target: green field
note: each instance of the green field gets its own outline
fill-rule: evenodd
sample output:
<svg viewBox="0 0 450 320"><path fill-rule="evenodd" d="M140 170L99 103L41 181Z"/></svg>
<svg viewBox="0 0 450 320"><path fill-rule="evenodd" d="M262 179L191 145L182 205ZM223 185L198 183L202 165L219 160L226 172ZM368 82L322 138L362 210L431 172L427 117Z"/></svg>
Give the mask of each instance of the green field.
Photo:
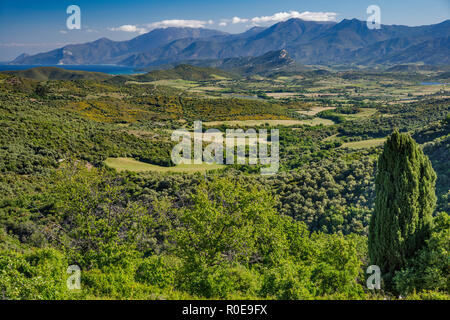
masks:
<svg viewBox="0 0 450 320"><path fill-rule="evenodd" d="M126 170L134 172L143 172L150 171L166 173L166 172L187 173L205 172L211 170L220 169L225 167L225 165L211 164L204 163L202 164L184 164L178 165L174 167L165 167L146 163L130 158L121 157L117 158L107 158L104 163L109 167L113 168L120 172Z"/></svg>
<svg viewBox="0 0 450 320"><path fill-rule="evenodd" d="M302 110L298 110L296 111L297 113L309 116L313 116L322 111L335 109L335 107L327 107L315 106L308 109Z"/></svg>
<svg viewBox="0 0 450 320"><path fill-rule="evenodd" d="M359 141L351 142L344 143L341 147L341 148L358 149L363 149L383 145L386 140L386 138L375 138L377 139L372 139Z"/></svg>
<svg viewBox="0 0 450 320"><path fill-rule="evenodd" d="M375 108L361 108L361 111L357 113L353 114L347 114L343 115L348 119L351 120L364 118L368 118L375 114L377 111L377 109Z"/></svg>

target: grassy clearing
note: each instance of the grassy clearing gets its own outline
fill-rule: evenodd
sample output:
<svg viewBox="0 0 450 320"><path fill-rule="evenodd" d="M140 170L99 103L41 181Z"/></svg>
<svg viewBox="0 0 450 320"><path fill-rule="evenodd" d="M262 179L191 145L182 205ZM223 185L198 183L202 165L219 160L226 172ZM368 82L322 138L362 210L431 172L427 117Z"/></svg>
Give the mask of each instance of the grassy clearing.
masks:
<svg viewBox="0 0 450 320"><path fill-rule="evenodd" d="M386 140L386 138L375 138L377 139L373 139L365 140L361 141L349 142L342 144L341 148L358 149L362 149L379 146L383 145Z"/></svg>
<svg viewBox="0 0 450 320"><path fill-rule="evenodd" d="M210 170L220 169L225 167L225 165L211 164L194 164L190 165L188 164L184 164L173 167L165 167L146 163L130 158L119 157L121 158L107 158L104 163L109 167L113 168L120 172L126 170L134 172L142 172L151 171L165 173L170 172L185 173L189 173L204 172Z"/></svg>
<svg viewBox="0 0 450 320"><path fill-rule="evenodd" d="M374 115L377 111L377 109L375 108L361 108L361 111L355 114L343 114L344 117L351 120L353 119L368 118Z"/></svg>
<svg viewBox="0 0 450 320"><path fill-rule="evenodd" d="M224 125L248 127L253 126L258 126L267 124L270 126L275 126L280 125L284 126L305 125L313 126L318 125L333 125L334 123L332 120L319 118L313 118L315 119L299 120L239 120L223 121L219 121L203 122L203 125L208 126L216 126L224 124Z"/></svg>
<svg viewBox="0 0 450 320"><path fill-rule="evenodd" d="M222 80L229 79L229 78L222 76L214 74L210 75L215 79L218 80Z"/></svg>
<svg viewBox="0 0 450 320"><path fill-rule="evenodd" d="M164 80L159 80L148 82L150 84L165 86L167 86L183 90L186 90L194 88L199 86L198 82L193 81L178 79L168 80L170 79L166 79Z"/></svg>
<svg viewBox="0 0 450 320"><path fill-rule="evenodd" d="M322 111L328 110L332 110L336 108L334 107L325 107L315 106L305 110L300 110L296 111L297 113L309 116L313 116Z"/></svg>

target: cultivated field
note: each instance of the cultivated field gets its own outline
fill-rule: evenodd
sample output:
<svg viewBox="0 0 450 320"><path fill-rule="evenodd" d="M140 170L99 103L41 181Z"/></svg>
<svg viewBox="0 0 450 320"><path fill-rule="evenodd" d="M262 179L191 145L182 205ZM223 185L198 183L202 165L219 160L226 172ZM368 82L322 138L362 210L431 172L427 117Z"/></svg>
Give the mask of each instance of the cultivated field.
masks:
<svg viewBox="0 0 450 320"><path fill-rule="evenodd" d="M345 143L340 147L342 148L355 149L363 149L383 145L386 140L386 138L375 138L377 139L361 140L363 141L349 142Z"/></svg>
<svg viewBox="0 0 450 320"><path fill-rule="evenodd" d="M297 113L309 116L313 116L322 111L328 110L332 110L336 108L334 107L326 107L314 106L309 109L305 110L300 110L296 111Z"/></svg>
<svg viewBox="0 0 450 320"><path fill-rule="evenodd" d="M107 158L104 163L109 167L113 168L120 172L125 170L135 172L142 172L151 171L165 173L169 172L182 173L188 173L205 172L211 170L220 169L225 167L225 165L209 164L205 163L201 164L190 164L192 165L185 164L179 165L172 167L165 167L146 163L130 158L122 157L117 158Z"/></svg>

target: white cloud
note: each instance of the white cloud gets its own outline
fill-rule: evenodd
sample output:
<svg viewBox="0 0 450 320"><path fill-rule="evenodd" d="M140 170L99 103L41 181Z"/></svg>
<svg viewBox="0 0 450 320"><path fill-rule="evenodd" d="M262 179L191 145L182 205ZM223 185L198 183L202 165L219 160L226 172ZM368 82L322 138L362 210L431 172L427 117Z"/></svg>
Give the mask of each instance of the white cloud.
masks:
<svg viewBox="0 0 450 320"><path fill-rule="evenodd" d="M207 21L197 20L189 20L175 19L173 20L165 20L148 24L146 26L149 30L158 28L179 27L201 28L205 27L205 25L215 23L211 20Z"/></svg>
<svg viewBox="0 0 450 320"><path fill-rule="evenodd" d="M249 23L254 26L257 25L274 23L284 21L293 18L297 18L305 20L318 21L335 21L338 14L333 12L311 12L307 11L303 12L293 11L287 12L279 12L269 16L262 16L250 18L241 18L236 16L231 19L221 19L217 26L224 27L230 23L234 24ZM173 19L171 20L165 20L139 25L133 25L129 24L111 28L107 28L111 31L118 31L136 33L142 34L158 28L179 27L202 28L214 24L214 20L195 20Z"/></svg>
<svg viewBox="0 0 450 320"><path fill-rule="evenodd" d="M303 12L293 11L287 12L279 12L274 14L270 16L266 16L254 17L250 19L235 17L232 20L233 23L244 23L248 21L252 22L254 25L261 24L274 23L289 20L287 19L295 18L312 21L335 21L338 14L334 12L311 12L307 11Z"/></svg>
<svg viewBox="0 0 450 320"><path fill-rule="evenodd" d="M111 31L119 31L136 33L142 34L158 28L179 27L203 28L207 25L215 24L213 20L204 21L202 20L192 20L174 19L172 20L164 20L143 25L123 25L119 27L114 28L107 28Z"/></svg>
<svg viewBox="0 0 450 320"><path fill-rule="evenodd" d="M111 31L118 31L129 32L133 32L131 33L137 32L141 34L147 32L147 31L145 28L139 27L135 25L122 25L122 26L115 28L107 28Z"/></svg>
<svg viewBox="0 0 450 320"><path fill-rule="evenodd" d="M59 33L63 34L67 34L67 31L65 30L60 30Z"/></svg>
<svg viewBox="0 0 450 320"><path fill-rule="evenodd" d="M297 18L305 20L318 21L335 21L337 13L331 12L311 12L307 11L303 12L293 11L288 12L282 12L276 13L272 16L268 16L256 17L252 18L252 22L256 23L267 22L278 22L287 20L293 18Z"/></svg>
<svg viewBox="0 0 450 320"><path fill-rule="evenodd" d="M248 19L236 17L237 16L233 17L232 22L233 24L242 23L248 22Z"/></svg>

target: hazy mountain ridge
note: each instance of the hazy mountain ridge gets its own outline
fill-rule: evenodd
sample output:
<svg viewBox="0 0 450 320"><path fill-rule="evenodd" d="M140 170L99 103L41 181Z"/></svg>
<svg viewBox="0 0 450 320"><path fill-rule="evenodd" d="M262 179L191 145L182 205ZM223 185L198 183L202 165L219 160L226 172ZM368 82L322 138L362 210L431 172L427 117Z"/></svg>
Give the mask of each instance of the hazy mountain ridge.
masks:
<svg viewBox="0 0 450 320"><path fill-rule="evenodd" d="M115 64L129 56L136 53L151 50L169 43L175 39L188 38L193 40L198 38L228 35L221 31L199 28L172 28L156 29L150 32L127 41L115 41L105 38L101 38L95 41L86 43L69 45L47 52L34 55L21 55L11 62L14 64L110 64Z"/></svg>
<svg viewBox="0 0 450 320"><path fill-rule="evenodd" d="M321 64L325 65L340 64L381 64L424 63L435 65L449 64L450 48L449 40L450 34L450 19L434 25L412 27L395 25L382 25L381 29L371 30L367 28L366 22L355 19L349 20L345 19L340 22L325 22L305 21L298 19L290 19L265 28L257 27L240 34L229 34L219 31L200 28L175 28L157 29L127 41L114 41L104 38L89 43L67 46L48 52L30 56L22 55L13 60L12 64L100 64L111 63L137 67L167 64L191 60L222 60L230 58L253 57L260 56L270 51L287 50L295 61L302 64Z"/></svg>

